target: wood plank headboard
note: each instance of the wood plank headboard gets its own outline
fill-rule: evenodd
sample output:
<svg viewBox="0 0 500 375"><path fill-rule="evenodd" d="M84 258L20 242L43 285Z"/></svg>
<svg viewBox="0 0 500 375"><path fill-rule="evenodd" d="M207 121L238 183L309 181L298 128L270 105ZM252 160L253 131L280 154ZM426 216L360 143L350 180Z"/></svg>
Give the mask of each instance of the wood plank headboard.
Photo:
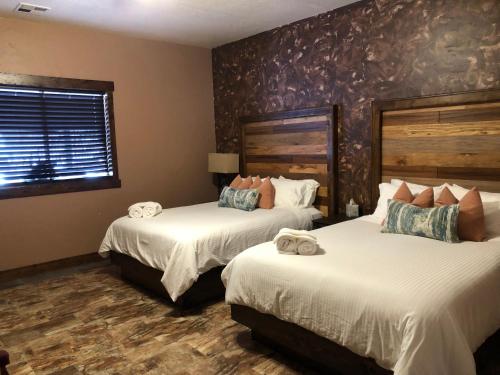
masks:
<svg viewBox="0 0 500 375"><path fill-rule="evenodd" d="M319 182L320 186L314 205L326 216L337 212L337 152L338 106L324 108L305 109L285 112L277 112L263 115L244 117L240 118L241 166L243 175L255 175L277 177L281 175L288 178L299 179L312 178Z"/></svg>
<svg viewBox="0 0 500 375"><path fill-rule="evenodd" d="M374 209L378 198L378 184L396 178L427 185L439 185L445 182L455 183L468 188L476 186L483 191L500 192L500 90L485 90L448 95L374 102L372 108L372 207Z"/></svg>

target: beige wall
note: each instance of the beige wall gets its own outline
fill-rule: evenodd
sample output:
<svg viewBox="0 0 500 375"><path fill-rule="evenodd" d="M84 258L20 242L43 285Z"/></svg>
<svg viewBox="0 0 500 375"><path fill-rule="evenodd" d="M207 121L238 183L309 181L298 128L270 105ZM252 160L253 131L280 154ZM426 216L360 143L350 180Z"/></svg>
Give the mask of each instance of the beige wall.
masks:
<svg viewBox="0 0 500 375"><path fill-rule="evenodd" d="M92 252L96 251L108 226L114 218L124 215L129 204L138 201L150 200L159 201L165 207L169 207L212 200L216 199L216 191L207 172L207 153L215 149L211 63L210 50L139 39L72 26L0 18L0 72L6 72L100 80L115 81L114 103L119 169L123 188L13 199L0 200L0 270L4 270Z"/></svg>

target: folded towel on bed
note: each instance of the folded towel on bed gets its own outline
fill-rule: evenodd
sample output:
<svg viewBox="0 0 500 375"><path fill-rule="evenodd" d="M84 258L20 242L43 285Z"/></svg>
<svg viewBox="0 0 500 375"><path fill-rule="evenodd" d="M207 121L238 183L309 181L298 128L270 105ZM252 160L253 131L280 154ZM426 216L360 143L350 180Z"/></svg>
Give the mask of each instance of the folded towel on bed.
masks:
<svg viewBox="0 0 500 375"><path fill-rule="evenodd" d="M129 217L134 218L142 218L143 213L143 209L142 208L141 203L137 203L132 205L128 208L128 213Z"/></svg>
<svg viewBox="0 0 500 375"><path fill-rule="evenodd" d="M312 239L301 239L297 241L297 251L299 255L313 255L316 253L317 249L317 241Z"/></svg>
<svg viewBox="0 0 500 375"><path fill-rule="evenodd" d="M311 235L308 231L302 230L296 230L283 227L275 237L273 241L280 253L292 255L298 254L303 255L313 255L317 249L317 241L315 236Z"/></svg>
<svg viewBox="0 0 500 375"><path fill-rule="evenodd" d="M162 207L159 203L155 202L145 202L145 204L143 208L143 218L150 218L155 216L162 212Z"/></svg>
<svg viewBox="0 0 500 375"><path fill-rule="evenodd" d="M128 209L129 217L134 218L150 218L155 216L162 212L162 207L159 203L155 202L140 202L130 206Z"/></svg>
<svg viewBox="0 0 500 375"><path fill-rule="evenodd" d="M273 240L279 252L283 254L296 255L297 253L297 240L294 236L286 234L287 233L278 233Z"/></svg>

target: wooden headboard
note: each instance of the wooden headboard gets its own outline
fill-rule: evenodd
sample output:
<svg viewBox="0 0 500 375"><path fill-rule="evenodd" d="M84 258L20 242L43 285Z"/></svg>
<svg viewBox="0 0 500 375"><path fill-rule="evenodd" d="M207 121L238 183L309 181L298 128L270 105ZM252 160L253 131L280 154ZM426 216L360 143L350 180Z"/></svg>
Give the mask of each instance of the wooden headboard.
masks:
<svg viewBox="0 0 500 375"><path fill-rule="evenodd" d="M295 179L313 178L321 184L314 205L326 216L337 212L337 148L338 110L337 106L332 107L308 109L274 113L240 118L241 166L243 175L255 175L277 177L282 176Z"/></svg>
<svg viewBox="0 0 500 375"><path fill-rule="evenodd" d="M378 185L381 181L388 182L392 177L426 185L439 185L445 182L455 183L468 188L476 186L483 191L500 192L500 90L485 90L449 95L395 100L376 102L372 103L372 208L375 208L378 197Z"/></svg>

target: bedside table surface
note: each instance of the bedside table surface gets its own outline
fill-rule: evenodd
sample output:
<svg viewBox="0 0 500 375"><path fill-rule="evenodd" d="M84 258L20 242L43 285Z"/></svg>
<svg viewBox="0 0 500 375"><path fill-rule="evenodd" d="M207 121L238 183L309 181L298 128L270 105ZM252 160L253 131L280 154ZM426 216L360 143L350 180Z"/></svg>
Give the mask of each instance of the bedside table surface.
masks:
<svg viewBox="0 0 500 375"><path fill-rule="evenodd" d="M336 214L328 217L324 217L314 220L313 221L313 228L317 229L318 228L331 225L350 220L358 218L356 217L348 217L344 214Z"/></svg>

